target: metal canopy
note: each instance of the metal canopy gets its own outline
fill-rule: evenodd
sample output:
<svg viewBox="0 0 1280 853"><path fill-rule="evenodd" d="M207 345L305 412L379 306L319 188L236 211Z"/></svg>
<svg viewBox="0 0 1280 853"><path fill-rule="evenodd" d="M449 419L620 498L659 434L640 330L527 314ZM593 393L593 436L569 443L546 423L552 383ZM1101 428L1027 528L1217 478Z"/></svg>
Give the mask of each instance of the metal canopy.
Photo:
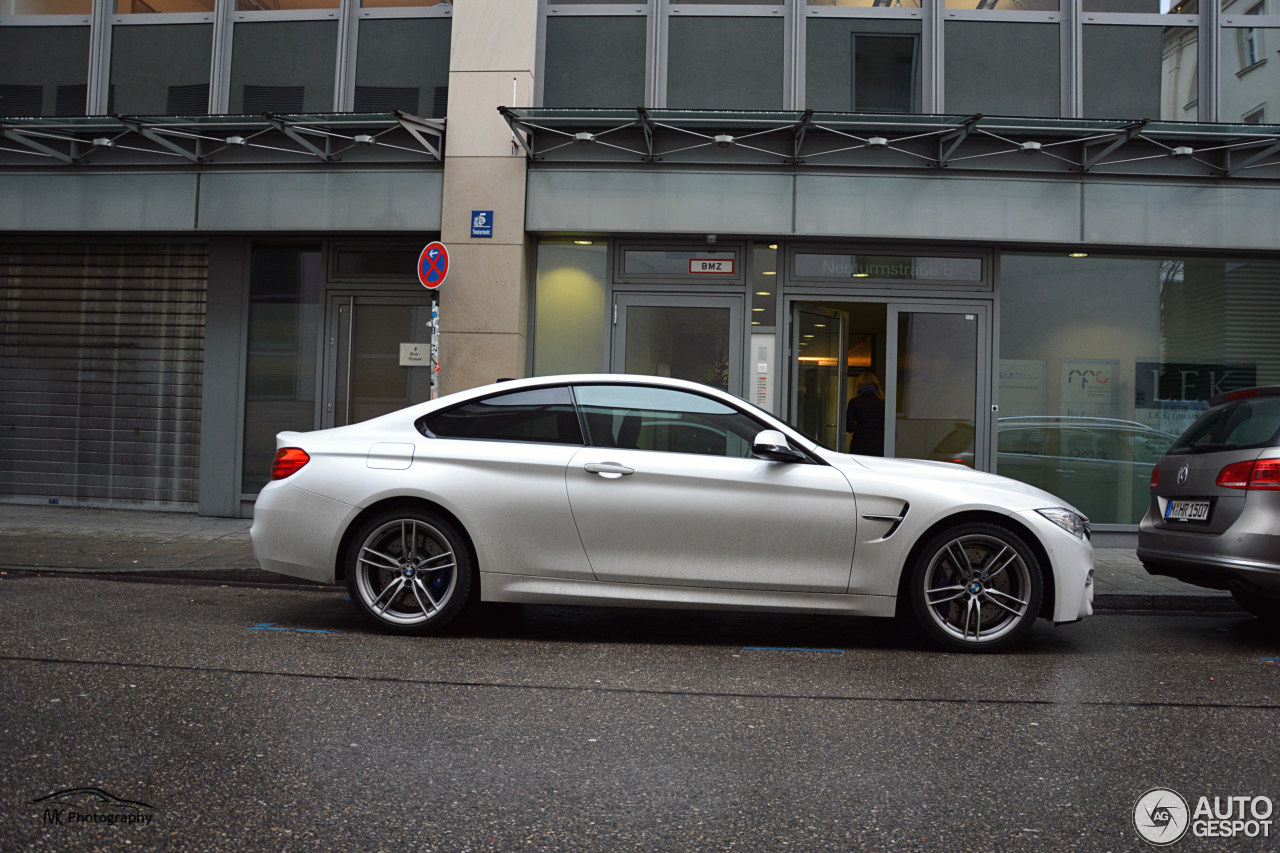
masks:
<svg viewBox="0 0 1280 853"><path fill-rule="evenodd" d="M244 166L256 164L437 162L442 159L444 122L397 111L393 113L170 117L115 116L70 118L0 118L0 167L44 166L53 163L78 166L147 166L175 164Z"/></svg>
<svg viewBox="0 0 1280 853"><path fill-rule="evenodd" d="M631 162L678 164L774 165L872 169L936 168L1006 172L1270 179L1280 179L1280 126L1180 123L1143 120L1110 121L982 116L889 115L800 111L769 112L636 109L546 109L498 107L530 161L570 163Z"/></svg>

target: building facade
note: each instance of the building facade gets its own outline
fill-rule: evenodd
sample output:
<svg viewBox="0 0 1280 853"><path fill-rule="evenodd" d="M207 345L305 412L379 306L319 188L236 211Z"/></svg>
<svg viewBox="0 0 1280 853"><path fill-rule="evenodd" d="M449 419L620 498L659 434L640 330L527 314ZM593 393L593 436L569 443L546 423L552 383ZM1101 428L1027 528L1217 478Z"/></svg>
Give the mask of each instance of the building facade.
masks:
<svg viewBox="0 0 1280 853"><path fill-rule="evenodd" d="M599 2L363 0L0 0L0 280L4 310L0 381L0 500L246 514L267 475L276 433L351 423L427 397L432 371L410 354L429 340L432 296L417 281L418 250L435 239L449 246L449 278L439 290L440 389L445 393L510 376L622 371L684 377L725 388L782 416L826 446L846 447L846 405L858 376L873 371L886 392L886 454L952 461L1022 479L1061 494L1122 542L1146 506L1151 463L1215 392L1280 380L1280 5L1270 0L809 0Z"/></svg>

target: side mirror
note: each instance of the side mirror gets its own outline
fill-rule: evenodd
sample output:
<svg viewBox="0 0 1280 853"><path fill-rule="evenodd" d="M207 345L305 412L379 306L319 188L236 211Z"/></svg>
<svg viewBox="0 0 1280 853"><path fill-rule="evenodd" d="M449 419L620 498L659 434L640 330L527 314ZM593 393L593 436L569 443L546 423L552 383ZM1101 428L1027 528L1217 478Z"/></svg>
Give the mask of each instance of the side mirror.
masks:
<svg viewBox="0 0 1280 853"><path fill-rule="evenodd" d="M804 454L790 446L784 434L776 430L763 430L754 437L752 451L755 456L774 462L803 462L808 459Z"/></svg>

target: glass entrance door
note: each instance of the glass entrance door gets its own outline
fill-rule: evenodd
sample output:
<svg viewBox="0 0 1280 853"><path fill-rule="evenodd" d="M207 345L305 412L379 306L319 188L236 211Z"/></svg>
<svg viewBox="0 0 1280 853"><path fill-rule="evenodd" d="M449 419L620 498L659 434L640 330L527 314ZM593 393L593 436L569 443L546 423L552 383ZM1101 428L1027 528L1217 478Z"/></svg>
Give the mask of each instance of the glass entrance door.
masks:
<svg viewBox="0 0 1280 853"><path fill-rule="evenodd" d="M989 390L991 373L989 308L985 305L889 304L887 349L891 362L886 384L886 411L892 414L892 426L886 425L886 454L891 456L955 462L986 471L990 420Z"/></svg>
<svg viewBox="0 0 1280 853"><path fill-rule="evenodd" d="M614 372L671 377L693 381L736 393L742 391L743 299L739 296L695 296L652 294L621 294L616 297L611 368Z"/></svg>
<svg viewBox="0 0 1280 853"><path fill-rule="evenodd" d="M799 430L827 448L845 450L844 436L854 425L846 422L858 404L849 404L866 376L883 383L883 439L879 433L877 400L873 446L860 441L855 453L950 461L987 471L991 424L991 348L990 307L986 303L849 301L832 299L821 304L797 303L792 310L791 335L790 420Z"/></svg>
<svg viewBox="0 0 1280 853"><path fill-rule="evenodd" d="M431 309L429 299L347 295L332 297L329 304L326 397L322 420L325 427L341 426L366 420L430 399L430 331Z"/></svg>
<svg viewBox="0 0 1280 853"><path fill-rule="evenodd" d="M845 328L843 312L809 305L795 305L792 326L792 352L796 354L793 374L795 390L794 424L800 432L825 447L842 450L845 410L844 390L845 380Z"/></svg>

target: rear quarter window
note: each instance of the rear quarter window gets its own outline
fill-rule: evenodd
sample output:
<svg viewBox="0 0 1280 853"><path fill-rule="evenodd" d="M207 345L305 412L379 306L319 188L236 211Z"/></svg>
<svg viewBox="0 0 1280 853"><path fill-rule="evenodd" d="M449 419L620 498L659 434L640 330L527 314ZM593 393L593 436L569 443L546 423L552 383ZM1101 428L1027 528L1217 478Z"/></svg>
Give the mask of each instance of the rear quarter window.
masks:
<svg viewBox="0 0 1280 853"><path fill-rule="evenodd" d="M506 393L464 403L423 417L417 423L419 430L429 437L566 444L579 445L584 443L580 426L569 390L563 386Z"/></svg>

